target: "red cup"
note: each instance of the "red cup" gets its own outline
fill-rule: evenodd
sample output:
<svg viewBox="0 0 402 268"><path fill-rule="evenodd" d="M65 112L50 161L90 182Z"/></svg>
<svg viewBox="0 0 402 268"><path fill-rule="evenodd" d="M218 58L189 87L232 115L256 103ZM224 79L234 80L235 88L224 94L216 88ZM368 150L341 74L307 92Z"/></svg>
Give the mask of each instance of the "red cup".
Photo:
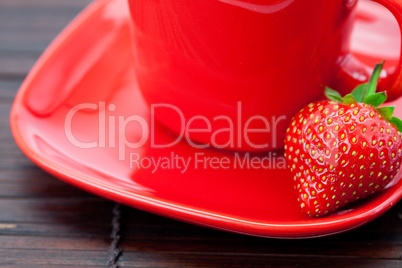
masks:
<svg viewBox="0 0 402 268"><path fill-rule="evenodd" d="M135 57L135 71L143 96L151 107L152 116L195 147L214 147L227 149L257 151L276 149L282 146L286 128L293 115L306 104L323 98L324 85L329 85L345 93L370 75L371 69L352 57L349 50L349 42L355 14L356 0L191 0L129 0L133 26L133 42ZM402 76L399 66L381 79L389 87L388 93L392 97L400 96L402 89ZM402 29L402 4L394 0L375 0L392 11Z"/></svg>

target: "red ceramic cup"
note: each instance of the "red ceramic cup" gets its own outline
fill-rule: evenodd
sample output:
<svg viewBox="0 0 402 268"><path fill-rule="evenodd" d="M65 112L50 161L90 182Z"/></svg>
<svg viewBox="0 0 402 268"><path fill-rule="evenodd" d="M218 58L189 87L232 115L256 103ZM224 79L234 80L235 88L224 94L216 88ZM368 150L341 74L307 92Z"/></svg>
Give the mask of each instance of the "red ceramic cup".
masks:
<svg viewBox="0 0 402 268"><path fill-rule="evenodd" d="M177 137L184 138L195 147L214 147L228 149L257 151L274 149L282 147L285 130L292 116L303 106L322 97L325 84L331 86L345 93L369 77L371 69L354 59L349 52L349 43L357 0L129 0L133 26L133 43L135 54L135 71L141 90L151 109L151 115L176 133ZM392 97L399 96L402 89L400 66L383 74L382 82L391 87L388 92ZM402 4L396 0L375 0L392 11L402 29Z"/></svg>

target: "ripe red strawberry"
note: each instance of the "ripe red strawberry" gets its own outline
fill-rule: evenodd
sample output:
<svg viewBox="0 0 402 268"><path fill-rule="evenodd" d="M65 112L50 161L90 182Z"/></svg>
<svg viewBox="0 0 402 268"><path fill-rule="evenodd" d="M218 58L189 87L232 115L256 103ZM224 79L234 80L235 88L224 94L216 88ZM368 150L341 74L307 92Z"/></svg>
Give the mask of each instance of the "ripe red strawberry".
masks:
<svg viewBox="0 0 402 268"><path fill-rule="evenodd" d="M285 142L285 155L289 168L294 176L295 188L298 192L298 201L303 211L309 215L318 217L329 213L349 203L363 198L384 188L394 177L398 173L402 159L402 144L400 131L402 127L402 121L392 116L394 107L375 108L386 100L385 92L375 93L377 81L383 64L378 64L369 83L359 86L350 94L343 98L336 92L326 87L326 95L330 100L313 103L300 110L293 119L289 127Z"/></svg>

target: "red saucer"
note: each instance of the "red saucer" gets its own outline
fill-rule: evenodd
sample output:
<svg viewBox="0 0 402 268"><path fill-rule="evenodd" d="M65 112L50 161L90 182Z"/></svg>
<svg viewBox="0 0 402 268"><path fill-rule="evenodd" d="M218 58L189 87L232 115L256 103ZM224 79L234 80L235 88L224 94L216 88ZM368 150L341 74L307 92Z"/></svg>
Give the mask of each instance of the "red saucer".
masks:
<svg viewBox="0 0 402 268"><path fill-rule="evenodd" d="M241 159L234 153L211 150L196 149L183 142L166 149L151 148L150 141L138 149L125 148L124 153L118 145L119 133L134 143L141 138L142 130L139 124L131 121L123 133L117 126L114 132L109 132L110 126L118 125L119 120L133 116L149 119L149 110L138 89L133 72L128 8L125 0L104 0L95 2L70 24L50 46L32 70L19 91L11 113L11 124L14 137L24 153L39 166L63 180L98 195L141 209L184 221L229 231L267 237L290 238L313 237L339 233L362 225L378 217L402 198L402 186L401 173L396 179L395 183L381 193L325 218L311 219L301 214L292 185L292 180L286 170L280 169L279 159L273 152L259 155L266 158L265 169L256 169L246 166L234 168L233 164ZM373 22L375 33L391 39L398 35L398 27L390 25L385 32L374 26L389 20L376 6L367 3L359 7L360 15L357 24L357 28ZM144 168L151 159L161 159L165 157L172 163L177 159L193 159L189 168L185 171L177 165L158 169ZM196 169L194 159L196 154L205 160L209 157L224 158L233 165L228 169L199 165ZM172 141L176 138L162 126L155 125L155 139L158 143ZM355 46L356 55L368 62L378 60L377 56ZM396 63L399 44L394 43L382 49L396 53L387 57L390 62ZM130 167L130 157L145 159L143 168ZM71 139L82 142L91 147L91 142L97 142L96 148L80 148L71 143ZM402 99L395 102L399 107L395 113L402 118ZM365 36L360 35L358 31L354 34L354 41ZM64 127L70 123L71 118L71 134ZM75 113L70 113L73 108L84 108ZM106 108L105 112L99 110L104 103Z"/></svg>

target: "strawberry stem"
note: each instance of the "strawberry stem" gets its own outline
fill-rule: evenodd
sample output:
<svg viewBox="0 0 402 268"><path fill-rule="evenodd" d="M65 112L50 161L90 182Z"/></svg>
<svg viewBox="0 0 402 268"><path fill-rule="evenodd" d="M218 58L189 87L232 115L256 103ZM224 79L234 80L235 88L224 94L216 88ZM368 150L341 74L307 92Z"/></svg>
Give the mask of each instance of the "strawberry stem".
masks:
<svg viewBox="0 0 402 268"><path fill-rule="evenodd" d="M371 77L368 84L365 98L368 96L372 95L376 92L378 80L382 69L384 64L384 59L381 64L376 64Z"/></svg>

